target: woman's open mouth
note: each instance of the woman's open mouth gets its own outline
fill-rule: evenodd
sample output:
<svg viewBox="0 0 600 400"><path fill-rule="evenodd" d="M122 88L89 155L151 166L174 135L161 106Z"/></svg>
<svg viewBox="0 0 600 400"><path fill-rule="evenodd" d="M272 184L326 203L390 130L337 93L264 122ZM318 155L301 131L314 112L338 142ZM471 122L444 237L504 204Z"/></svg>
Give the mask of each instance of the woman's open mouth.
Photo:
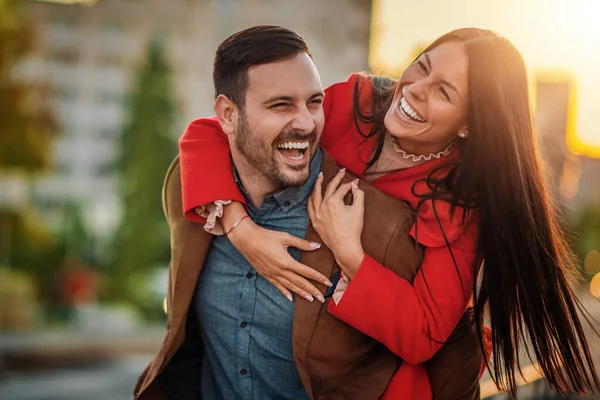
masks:
<svg viewBox="0 0 600 400"><path fill-rule="evenodd" d="M425 119L410 106L404 97L402 97L400 101L400 106L397 108L399 109L402 116L411 121L419 123L423 123L426 122Z"/></svg>

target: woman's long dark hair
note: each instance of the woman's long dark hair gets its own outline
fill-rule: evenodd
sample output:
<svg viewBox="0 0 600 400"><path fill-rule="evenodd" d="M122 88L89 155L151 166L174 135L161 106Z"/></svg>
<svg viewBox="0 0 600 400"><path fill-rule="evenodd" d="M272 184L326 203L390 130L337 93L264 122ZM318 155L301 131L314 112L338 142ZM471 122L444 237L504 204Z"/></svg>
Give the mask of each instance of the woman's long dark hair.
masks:
<svg viewBox="0 0 600 400"><path fill-rule="evenodd" d="M521 369L519 346L526 346L528 355L532 350L549 384L562 395L570 392L582 393L600 385L578 313L587 315L571 286L577 281L577 263L568 246L547 186L534 132L526 68L521 55L509 41L490 31L470 28L453 31L441 37L423 51L427 52L443 42L456 41L463 43L469 58L469 78L468 139L457 140L461 156L458 163L446 166L449 171L443 180L434 171L426 182L433 188L429 199L451 201L451 215L458 205L466 210L465 215L475 208L480 218L478 250L484 260L480 288L476 296L474 312L476 326L481 339L484 309L487 305L491 320L493 355L492 377L497 385L514 398L517 394L515 371ZM381 153L385 134L384 117L391 104L396 81L383 77L369 77L373 86L374 102L371 110L361 110L358 101L361 90L360 79L355 86L355 122L360 132L359 122L371 124L370 132L361 132L364 137L377 137L378 141L367 168L377 160ZM474 265L473 270L478 271L480 265Z"/></svg>

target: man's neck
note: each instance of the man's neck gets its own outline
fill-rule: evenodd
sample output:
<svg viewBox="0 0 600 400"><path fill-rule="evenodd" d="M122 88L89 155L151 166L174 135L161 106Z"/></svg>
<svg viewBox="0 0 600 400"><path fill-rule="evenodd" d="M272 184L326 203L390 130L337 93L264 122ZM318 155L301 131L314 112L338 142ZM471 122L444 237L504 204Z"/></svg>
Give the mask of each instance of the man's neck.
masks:
<svg viewBox="0 0 600 400"><path fill-rule="evenodd" d="M232 155L233 163L237 171L238 177L241 182L243 188L247 194L255 208L258 209L264 200L264 198L279 191L271 183L267 181L262 173L252 166L237 152L232 149Z"/></svg>

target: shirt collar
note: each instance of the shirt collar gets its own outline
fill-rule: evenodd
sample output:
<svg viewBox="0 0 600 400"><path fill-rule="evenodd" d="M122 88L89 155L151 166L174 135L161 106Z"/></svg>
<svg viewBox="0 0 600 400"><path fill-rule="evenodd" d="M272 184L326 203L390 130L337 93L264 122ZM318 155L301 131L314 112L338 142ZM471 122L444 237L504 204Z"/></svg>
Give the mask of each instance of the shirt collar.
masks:
<svg viewBox="0 0 600 400"><path fill-rule="evenodd" d="M273 195L265 197L265 200L274 199L285 213L306 199L312 192L313 187L321 168L322 156L322 150L318 148L310 164L310 175L306 183L298 187L289 187ZM232 161L233 167L233 172L235 181L245 197L248 205L252 207L252 203L250 198L243 186L237 170Z"/></svg>

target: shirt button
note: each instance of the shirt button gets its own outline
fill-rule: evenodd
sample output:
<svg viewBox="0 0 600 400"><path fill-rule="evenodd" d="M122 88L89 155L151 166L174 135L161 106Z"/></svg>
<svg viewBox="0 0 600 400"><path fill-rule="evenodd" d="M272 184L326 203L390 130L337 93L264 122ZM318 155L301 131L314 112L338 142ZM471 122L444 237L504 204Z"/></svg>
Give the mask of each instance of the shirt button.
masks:
<svg viewBox="0 0 600 400"><path fill-rule="evenodd" d="M242 374L240 375L247 375L247 370L245 369L241 369L240 373Z"/></svg>
<svg viewBox="0 0 600 400"><path fill-rule="evenodd" d="M284 204L285 207L289 207L291 205L290 201L285 201Z"/></svg>
<svg viewBox="0 0 600 400"><path fill-rule="evenodd" d="M251 279L253 277L253 273L249 272L248 272L246 276L248 278L246 279Z"/></svg>
<svg viewBox="0 0 600 400"><path fill-rule="evenodd" d="M246 323L248 322L243 322L240 324L241 328L246 328L248 324Z"/></svg>

